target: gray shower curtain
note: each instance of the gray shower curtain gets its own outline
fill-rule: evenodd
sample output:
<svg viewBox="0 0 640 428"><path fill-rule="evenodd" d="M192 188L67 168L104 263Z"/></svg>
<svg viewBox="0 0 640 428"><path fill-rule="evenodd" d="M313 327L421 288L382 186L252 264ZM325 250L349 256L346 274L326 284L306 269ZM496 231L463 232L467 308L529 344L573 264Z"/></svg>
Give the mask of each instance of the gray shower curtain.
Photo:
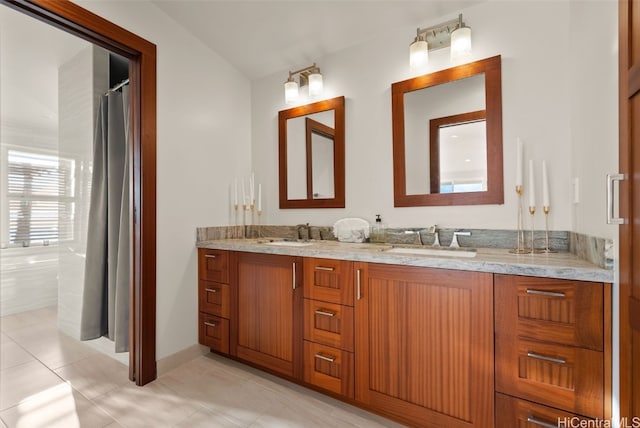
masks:
<svg viewBox="0 0 640 428"><path fill-rule="evenodd" d="M81 323L81 340L89 340L105 336L114 341L116 352L128 352L129 335L130 251L129 163L129 85L124 85L122 92L112 91L101 97L98 113L94 143L91 200L90 204Z"/></svg>

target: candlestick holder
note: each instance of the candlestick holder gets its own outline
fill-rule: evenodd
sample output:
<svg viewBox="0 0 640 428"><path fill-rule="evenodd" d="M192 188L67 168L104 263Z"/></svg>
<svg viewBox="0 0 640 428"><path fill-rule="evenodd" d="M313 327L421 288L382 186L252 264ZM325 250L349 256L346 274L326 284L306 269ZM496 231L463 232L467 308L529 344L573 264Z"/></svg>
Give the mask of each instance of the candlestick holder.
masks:
<svg viewBox="0 0 640 428"><path fill-rule="evenodd" d="M261 220L262 210L258 208L257 212L258 220L258 238L261 238Z"/></svg>
<svg viewBox="0 0 640 428"><path fill-rule="evenodd" d="M236 202L234 205L234 226L238 226L238 210L239 206Z"/></svg>
<svg viewBox="0 0 640 428"><path fill-rule="evenodd" d="M252 203L250 204L251 220L251 225L254 225L255 223L254 217L255 207L255 200L252 200Z"/></svg>
<svg viewBox="0 0 640 428"><path fill-rule="evenodd" d="M529 249L525 248L524 239L523 209L522 201L522 197L524 190L523 185L517 185L515 189L518 196L517 213L517 243L516 247L508 252L515 254L526 254L531 253Z"/></svg>
<svg viewBox="0 0 640 428"><path fill-rule="evenodd" d="M539 252L535 249L534 240L534 216L536 211L536 207L534 206L529 206L529 211L531 218L531 248L529 253L534 254Z"/></svg>
<svg viewBox="0 0 640 428"><path fill-rule="evenodd" d="M248 205L244 204L242 206L242 237L245 238L246 236L246 214L247 206Z"/></svg>
<svg viewBox="0 0 640 428"><path fill-rule="evenodd" d="M545 248L540 252L543 253L556 253L556 251L549 248L549 234L548 219L550 211L550 207L548 206L543 206L543 211L545 215Z"/></svg>

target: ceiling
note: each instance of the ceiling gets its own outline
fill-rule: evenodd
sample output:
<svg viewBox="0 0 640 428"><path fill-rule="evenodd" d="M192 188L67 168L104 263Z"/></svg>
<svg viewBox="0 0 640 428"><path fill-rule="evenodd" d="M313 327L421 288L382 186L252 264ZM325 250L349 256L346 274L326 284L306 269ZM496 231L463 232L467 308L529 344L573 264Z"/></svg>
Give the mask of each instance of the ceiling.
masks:
<svg viewBox="0 0 640 428"><path fill-rule="evenodd" d="M458 13L464 8L487 0L460 1L446 0L396 1L372 0L298 0L294 1L248 0L151 0L154 4L193 34L207 46L228 61L251 81L282 70L304 67L324 56L344 49L375 37L381 37L399 28L436 25L441 17ZM411 41L412 34L407 34L407 46Z"/></svg>

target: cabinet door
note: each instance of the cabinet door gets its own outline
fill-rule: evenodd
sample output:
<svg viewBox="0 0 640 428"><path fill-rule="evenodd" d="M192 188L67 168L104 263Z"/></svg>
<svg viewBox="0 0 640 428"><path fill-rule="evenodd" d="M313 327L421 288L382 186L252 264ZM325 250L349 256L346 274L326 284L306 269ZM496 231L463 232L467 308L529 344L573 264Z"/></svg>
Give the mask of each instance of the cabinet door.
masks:
<svg viewBox="0 0 640 428"><path fill-rule="evenodd" d="M237 357L286 375L301 378L302 372L302 306L303 302L300 278L301 263L297 257L247 253L237 253L237 320L238 324Z"/></svg>
<svg viewBox="0 0 640 428"><path fill-rule="evenodd" d="M493 280L492 274L373 264L356 264L356 298L355 302L356 322L356 400L383 411L408 424L432 427L492 427L494 422Z"/></svg>

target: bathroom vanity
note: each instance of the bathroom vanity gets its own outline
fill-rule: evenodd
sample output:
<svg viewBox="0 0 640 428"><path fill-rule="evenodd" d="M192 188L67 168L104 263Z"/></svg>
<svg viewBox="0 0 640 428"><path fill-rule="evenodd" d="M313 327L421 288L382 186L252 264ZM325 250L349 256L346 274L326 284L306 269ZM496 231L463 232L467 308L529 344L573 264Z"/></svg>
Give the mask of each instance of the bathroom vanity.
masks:
<svg viewBox="0 0 640 428"><path fill-rule="evenodd" d="M611 273L568 254L542 255L513 255L504 250L478 250L474 258L389 252L390 246L375 244L348 244L326 241L275 245L254 239L204 241L198 244L199 294L199 342L216 352L263 369L410 426L441 427L470 427L557 426L559 418L574 417L590 419L610 417L611 385Z"/></svg>

